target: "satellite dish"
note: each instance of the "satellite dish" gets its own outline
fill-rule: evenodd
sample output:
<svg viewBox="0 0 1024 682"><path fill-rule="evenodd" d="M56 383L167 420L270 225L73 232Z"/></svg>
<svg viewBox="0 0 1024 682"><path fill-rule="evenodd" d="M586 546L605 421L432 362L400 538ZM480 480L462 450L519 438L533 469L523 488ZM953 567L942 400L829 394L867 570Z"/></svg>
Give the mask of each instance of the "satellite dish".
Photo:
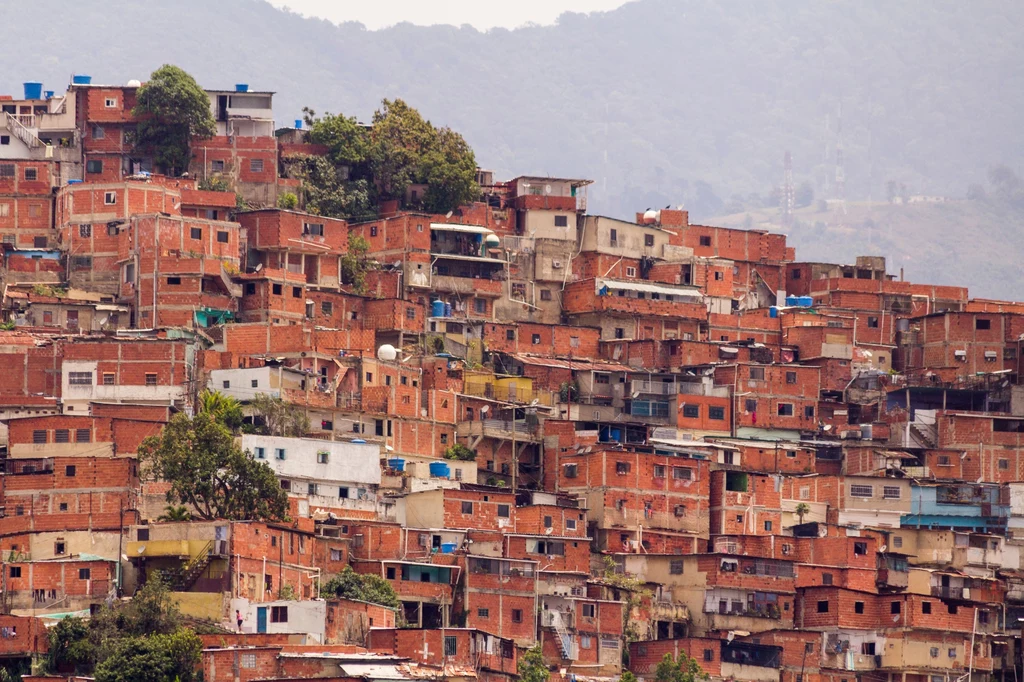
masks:
<svg viewBox="0 0 1024 682"><path fill-rule="evenodd" d="M254 270L255 272L259 272L261 271L263 267L262 263L258 263L255 267Z"/></svg>
<svg viewBox="0 0 1024 682"><path fill-rule="evenodd" d="M539 399L536 398L531 401L531 406L535 406L539 403Z"/></svg>
<svg viewBox="0 0 1024 682"><path fill-rule="evenodd" d="M388 362L396 360L397 355L397 350L391 344L384 344L378 348L377 354L377 358L382 361Z"/></svg>
<svg viewBox="0 0 1024 682"><path fill-rule="evenodd" d="M879 548L878 552L881 553L885 553L887 549L887 545L883 545Z"/></svg>
<svg viewBox="0 0 1024 682"><path fill-rule="evenodd" d="M137 549L137 553L140 555L144 553L145 553L146 547L145 545L140 545Z"/></svg>
<svg viewBox="0 0 1024 682"><path fill-rule="evenodd" d="M640 392L638 391L634 391L631 396L634 400L635 399L640 395Z"/></svg>
<svg viewBox="0 0 1024 682"><path fill-rule="evenodd" d="M827 432L831 430L832 429L832 425L830 424L826 424L828 425L823 426L823 431Z"/></svg>
<svg viewBox="0 0 1024 682"><path fill-rule="evenodd" d="M546 184L544 190L545 194L551 194L552 190L552 186L550 184Z"/></svg>
<svg viewBox="0 0 1024 682"><path fill-rule="evenodd" d="M451 217L453 215L453 211L451 210L449 210L446 214L446 219Z"/></svg>
<svg viewBox="0 0 1024 682"><path fill-rule="evenodd" d="M393 447L389 445L385 445L385 447L386 451L391 452L395 449Z"/></svg>
<svg viewBox="0 0 1024 682"><path fill-rule="evenodd" d="M485 414L489 411L490 407L491 406L485 405L480 408L480 412L481 414Z"/></svg>

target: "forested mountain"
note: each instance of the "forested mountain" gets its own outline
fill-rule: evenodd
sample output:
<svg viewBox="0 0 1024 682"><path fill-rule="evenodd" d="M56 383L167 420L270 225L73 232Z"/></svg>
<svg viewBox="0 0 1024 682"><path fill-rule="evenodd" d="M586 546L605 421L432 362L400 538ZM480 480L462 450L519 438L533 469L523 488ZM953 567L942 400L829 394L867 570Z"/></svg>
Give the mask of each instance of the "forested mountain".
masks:
<svg viewBox="0 0 1024 682"><path fill-rule="evenodd" d="M1024 4L1018 0L826 1L804 0L637 0L609 13L563 15L556 25L481 32L469 27L399 25L376 32L355 24L336 25L281 11L260 0L101 0L7 0L0 28L0 92L18 92L22 80L44 80L49 89L60 89L73 72L89 73L104 83L143 79L161 63L179 64L208 87L229 87L237 81L277 92L275 113L282 124L299 117L303 106L369 119L382 98L402 97L434 122L460 130L476 150L478 162L499 174L541 173L598 180L591 190L591 211L622 215L651 206L684 203L697 220L725 212L728 204L756 207L781 182L783 152L791 150L796 182L809 182L818 198L830 195L837 143L842 142L849 199L884 199L889 181L906 185L908 193L963 196L969 183L981 182L991 167L1002 162L1019 171L1024 149L1019 123L1024 103L1024 45L1017 34L1024 23Z"/></svg>

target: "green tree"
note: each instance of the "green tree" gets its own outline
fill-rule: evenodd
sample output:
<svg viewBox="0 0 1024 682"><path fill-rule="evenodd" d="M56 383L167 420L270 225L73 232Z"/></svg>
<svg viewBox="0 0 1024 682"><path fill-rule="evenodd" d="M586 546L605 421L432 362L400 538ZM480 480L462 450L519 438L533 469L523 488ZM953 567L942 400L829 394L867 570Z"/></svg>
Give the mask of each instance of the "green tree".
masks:
<svg viewBox="0 0 1024 682"><path fill-rule="evenodd" d="M375 185L380 197L386 199L402 199L409 184L421 180L420 164L425 154L438 148L438 131L414 109L400 99L391 100L383 99L381 107L373 115L373 127L370 132L371 145L370 160Z"/></svg>
<svg viewBox="0 0 1024 682"><path fill-rule="evenodd" d="M364 293L365 287L365 276L372 266L367 257L369 249L369 243L361 236L350 233L347 252L341 259L340 265L341 271L341 280L343 284L351 286L354 292L358 294Z"/></svg>
<svg viewBox="0 0 1024 682"><path fill-rule="evenodd" d="M798 517L800 524L803 524L805 515L810 512L810 508L808 504L801 502L796 505L795 509L795 513Z"/></svg>
<svg viewBox="0 0 1024 682"><path fill-rule="evenodd" d="M255 421L261 422L263 426L256 428L259 432L269 436L300 437L304 436L310 431L310 421L302 408L298 406L267 394L259 393L249 403Z"/></svg>
<svg viewBox="0 0 1024 682"><path fill-rule="evenodd" d="M137 102L131 114L138 120L135 136L135 147L143 153L152 155L156 165L164 169L169 175L176 175L187 168L191 160L191 143L194 138L210 138L216 133L216 125L212 115L209 97L190 75L180 68L172 65L164 65L152 73L150 80L137 90Z"/></svg>
<svg viewBox="0 0 1024 682"><path fill-rule="evenodd" d="M192 682L200 677L196 671L201 658L202 642L192 629L182 628L171 633L129 637L117 640L110 655L95 667L95 682Z"/></svg>
<svg viewBox="0 0 1024 682"><path fill-rule="evenodd" d="M461 461L474 461L476 458L476 452L465 445L460 443L456 443L445 450L444 455L445 459Z"/></svg>
<svg viewBox="0 0 1024 682"><path fill-rule="evenodd" d="M355 573L350 566L346 566L341 573L334 576L321 586L321 597L326 598L335 597L374 603L396 609L400 607L400 602L396 593L390 583L379 575Z"/></svg>
<svg viewBox="0 0 1024 682"><path fill-rule="evenodd" d="M48 648L46 666L47 670L52 673L68 670L79 672L90 670L94 659L94 650L89 641L89 627L83 619L76 617L69 617L61 620L47 633L48 641Z"/></svg>
<svg viewBox="0 0 1024 682"><path fill-rule="evenodd" d="M348 220L372 217L375 213L371 208L370 186L367 180L361 179L350 181L343 180L336 166L329 160L323 156L295 155L288 158L286 162L291 175L301 180L305 203L305 210L309 213Z"/></svg>
<svg viewBox="0 0 1024 682"><path fill-rule="evenodd" d="M677 659L673 659L672 655L667 653L657 666L654 678L655 682L694 682L711 679L709 675L705 673L695 659L691 658L681 651Z"/></svg>
<svg viewBox="0 0 1024 682"><path fill-rule="evenodd" d="M357 119L339 114L326 113L320 118L311 108L303 108L304 119L308 128L307 139L309 143L327 146L329 158L337 165L356 169L367 162L370 151L370 137L366 126L358 124Z"/></svg>
<svg viewBox="0 0 1024 682"><path fill-rule="evenodd" d="M278 197L277 206L282 209L289 210L294 210L298 208L298 198L293 192L285 192Z"/></svg>
<svg viewBox="0 0 1024 682"><path fill-rule="evenodd" d="M208 414L201 413L192 419L183 413L174 416L160 435L148 437L139 447L139 458L147 475L170 483L167 502L188 504L202 519L283 520L287 515L287 498L274 473L265 463L256 461L239 447L230 431Z"/></svg>
<svg viewBox="0 0 1024 682"><path fill-rule="evenodd" d="M237 399L217 391L205 390L199 395L199 413L207 414L233 432L237 432L243 423L244 417L241 405Z"/></svg>
<svg viewBox="0 0 1024 682"><path fill-rule="evenodd" d="M434 213L445 213L477 199L481 193L476 182L476 159L473 151L461 135L447 127L438 131L436 148L430 150L423 157L421 163L421 175L427 186L424 198L424 209Z"/></svg>
<svg viewBox="0 0 1024 682"><path fill-rule="evenodd" d="M637 678L633 673L629 671L624 671L620 677L619 682L638 682Z"/></svg>
<svg viewBox="0 0 1024 682"><path fill-rule="evenodd" d="M550 677L550 672L544 660L541 646L538 644L521 655L518 662L518 673L520 682L547 682Z"/></svg>
<svg viewBox="0 0 1024 682"><path fill-rule="evenodd" d="M191 514L185 505L175 506L169 505L165 507L165 513L159 516L157 520L163 522L185 522L191 520Z"/></svg>

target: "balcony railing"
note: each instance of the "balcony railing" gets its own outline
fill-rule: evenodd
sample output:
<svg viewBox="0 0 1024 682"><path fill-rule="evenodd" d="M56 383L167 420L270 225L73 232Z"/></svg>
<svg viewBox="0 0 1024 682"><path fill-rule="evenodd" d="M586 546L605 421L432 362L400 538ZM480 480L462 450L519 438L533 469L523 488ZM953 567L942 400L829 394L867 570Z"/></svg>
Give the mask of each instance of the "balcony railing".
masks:
<svg viewBox="0 0 1024 682"><path fill-rule="evenodd" d="M633 393L660 395L675 395L678 391L678 386L674 381L668 382L640 380L633 380L631 383L631 389Z"/></svg>

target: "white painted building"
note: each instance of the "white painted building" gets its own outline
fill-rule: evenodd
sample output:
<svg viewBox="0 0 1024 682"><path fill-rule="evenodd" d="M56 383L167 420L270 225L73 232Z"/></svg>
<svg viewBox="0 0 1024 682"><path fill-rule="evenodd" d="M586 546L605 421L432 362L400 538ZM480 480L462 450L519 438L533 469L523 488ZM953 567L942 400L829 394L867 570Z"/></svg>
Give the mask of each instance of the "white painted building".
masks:
<svg viewBox="0 0 1024 682"><path fill-rule="evenodd" d="M230 602L230 630L237 631L236 611L243 620L241 631L245 633L298 634L307 636L306 644L319 644L324 642L326 617L326 600L282 600L262 602L252 602L243 598L232 598Z"/></svg>
<svg viewBox="0 0 1024 682"><path fill-rule="evenodd" d="M89 414L89 403L94 402L125 403L161 405L182 405L186 399L185 386L159 384L158 374L146 375L142 384L124 384L112 383L116 380L113 373L101 375L98 371L98 361L90 360L63 360L61 373L63 409L65 413L85 415Z"/></svg>
<svg viewBox="0 0 1024 682"><path fill-rule="evenodd" d="M300 503L300 512L313 513L317 507L342 508L365 511L377 511L377 489L381 481L380 445L305 438L281 437L247 434L242 437L242 447L256 459L265 462L272 468L286 490L291 494L308 499L308 507Z"/></svg>
<svg viewBox="0 0 1024 682"><path fill-rule="evenodd" d="M277 398L281 397L281 390L305 391L307 379L316 379L300 371L282 366L264 366L248 368L212 370L207 384L208 388L241 401L249 401L261 393Z"/></svg>

